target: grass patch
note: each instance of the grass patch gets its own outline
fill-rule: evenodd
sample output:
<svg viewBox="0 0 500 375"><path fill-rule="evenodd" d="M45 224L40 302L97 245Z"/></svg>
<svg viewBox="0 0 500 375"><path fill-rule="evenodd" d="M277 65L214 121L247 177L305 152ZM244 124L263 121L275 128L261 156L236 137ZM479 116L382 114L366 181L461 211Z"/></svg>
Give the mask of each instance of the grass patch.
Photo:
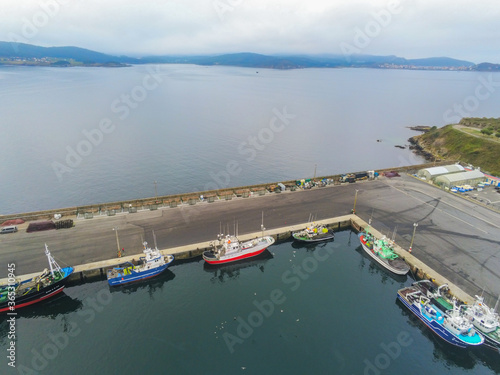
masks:
<svg viewBox="0 0 500 375"><path fill-rule="evenodd" d="M500 175L500 143L490 140L485 137L478 138L453 128L453 125L448 125L442 128L430 131L417 137L416 137L421 145L425 149L445 159L456 160L463 162L469 163L495 175ZM490 138L496 138L494 135Z"/></svg>

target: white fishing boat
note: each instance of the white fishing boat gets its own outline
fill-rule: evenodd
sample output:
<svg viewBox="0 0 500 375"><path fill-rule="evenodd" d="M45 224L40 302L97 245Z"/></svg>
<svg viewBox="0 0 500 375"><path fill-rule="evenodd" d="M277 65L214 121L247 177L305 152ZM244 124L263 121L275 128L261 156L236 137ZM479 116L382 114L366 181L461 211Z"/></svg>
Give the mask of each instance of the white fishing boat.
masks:
<svg viewBox="0 0 500 375"><path fill-rule="evenodd" d="M496 345L500 345L500 322L499 315L495 312L498 305L498 300L495 308L491 308L485 304L483 296L476 296L474 304L470 306L466 307L465 311L472 321L473 325L483 334L488 341Z"/></svg>
<svg viewBox="0 0 500 375"><path fill-rule="evenodd" d="M390 271L398 275L404 275L408 273L410 268L406 262L396 254L393 247L393 243L384 237L380 239L375 238L368 230L360 232L358 236L362 247L368 255L378 263Z"/></svg>
<svg viewBox="0 0 500 375"><path fill-rule="evenodd" d="M215 265L237 261L253 257L263 253L267 248L275 242L274 238L269 236L265 236L244 242L240 242L236 235L227 235L219 234L216 241L211 242L211 249L203 253L203 259L209 264Z"/></svg>

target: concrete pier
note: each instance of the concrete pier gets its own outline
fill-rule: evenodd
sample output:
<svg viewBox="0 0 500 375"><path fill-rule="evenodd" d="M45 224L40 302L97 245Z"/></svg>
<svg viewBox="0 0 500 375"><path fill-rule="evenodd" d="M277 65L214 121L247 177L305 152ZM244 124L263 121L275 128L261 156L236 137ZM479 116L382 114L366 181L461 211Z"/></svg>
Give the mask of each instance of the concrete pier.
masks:
<svg viewBox="0 0 500 375"><path fill-rule="evenodd" d="M292 231L302 229L311 213L321 222L335 226L335 221L356 227L365 226L371 217L371 228L389 237L396 231L395 242L401 246L401 252L421 277L431 276L438 282L445 282L457 288L452 291L458 296L460 289L465 293L458 298L464 300L483 291L488 303L493 305L500 292L500 222L498 213L443 191L406 175L397 178L345 184L278 194L252 195L246 198L234 196L232 200L218 199L213 202L182 203L175 207L166 207L129 213L96 216L92 219L75 219L75 228L29 233L21 230L17 233L0 236L0 264L16 263L16 275L39 272L48 266L42 249L45 242L61 265L86 265L76 267L76 274L85 277L101 277L106 268L128 259L137 258L144 240L153 245L152 231L156 234L159 249L177 254L177 259L198 255L219 232L219 226L229 224L231 231L233 223L237 220L241 239L254 237L261 234L259 230L263 211L266 234L286 236ZM125 257L117 258L117 243L114 228L118 229L120 247L125 247ZM413 230L413 223L418 223L412 254L407 253ZM349 215L357 196L356 216ZM0 270L0 277L6 277L7 266Z"/></svg>

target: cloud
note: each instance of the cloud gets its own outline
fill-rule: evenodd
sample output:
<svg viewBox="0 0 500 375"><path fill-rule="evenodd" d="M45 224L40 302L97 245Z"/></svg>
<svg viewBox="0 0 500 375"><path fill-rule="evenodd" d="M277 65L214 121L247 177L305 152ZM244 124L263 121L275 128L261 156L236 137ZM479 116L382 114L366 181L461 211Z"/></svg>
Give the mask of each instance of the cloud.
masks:
<svg viewBox="0 0 500 375"><path fill-rule="evenodd" d="M0 39L8 40L9 33L21 33L23 26L50 6L59 8L28 42L43 45L74 45L114 54L144 55L157 54L200 54L248 51L264 53L340 53L340 43L353 41L357 29L363 30L377 12L381 12L397 2L403 11L392 16L390 21L362 52L373 54L395 54L406 57L423 57L443 55L472 60L500 62L500 56L496 45L500 35L497 25L500 13L496 0L484 0L474 3L468 0L442 0L438 2L425 0L351 0L307 0L188 0L176 1L148 0L140 2L129 0L25 0L21 2L13 0L2 0L0 17Z"/></svg>

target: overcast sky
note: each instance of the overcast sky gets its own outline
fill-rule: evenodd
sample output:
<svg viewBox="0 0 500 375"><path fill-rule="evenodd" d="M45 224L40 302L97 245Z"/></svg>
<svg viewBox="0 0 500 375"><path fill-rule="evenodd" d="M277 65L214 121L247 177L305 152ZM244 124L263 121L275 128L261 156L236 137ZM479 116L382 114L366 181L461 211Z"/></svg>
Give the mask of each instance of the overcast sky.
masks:
<svg viewBox="0 0 500 375"><path fill-rule="evenodd" d="M447 56L479 63L486 61L500 63L500 4L498 0L328 0L141 0L0 0L0 40L22 42L45 46L77 46L111 54L124 54L134 56L180 54L212 54L234 52L252 52L268 54L294 53L325 54L359 53L381 55L396 55L408 58Z"/></svg>

